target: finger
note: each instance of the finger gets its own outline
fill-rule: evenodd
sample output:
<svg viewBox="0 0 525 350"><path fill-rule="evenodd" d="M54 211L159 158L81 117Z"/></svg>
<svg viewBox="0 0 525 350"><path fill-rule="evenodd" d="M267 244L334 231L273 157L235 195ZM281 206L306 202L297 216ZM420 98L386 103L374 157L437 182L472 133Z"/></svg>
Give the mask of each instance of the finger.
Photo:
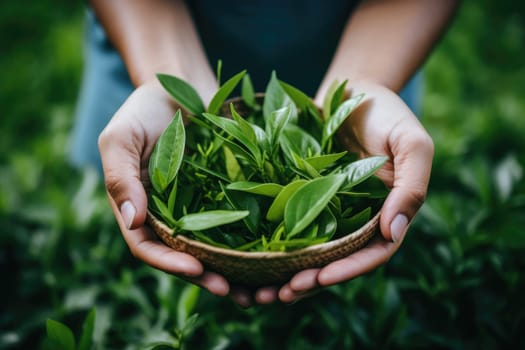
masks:
<svg viewBox="0 0 525 350"><path fill-rule="evenodd" d="M426 132L420 127L414 128L414 125L405 125L413 122L410 120L406 120L399 123L392 133L389 141L393 156L394 176L393 186L383 206L381 213L380 227L384 238L389 241L401 242L409 224L425 200L429 180L434 149L432 141Z"/></svg>
<svg viewBox="0 0 525 350"><path fill-rule="evenodd" d="M366 273L386 263L397 250L401 243L393 243L385 241L382 237L376 237L365 247L347 257L332 263L321 269L318 276L318 281L321 286L327 286L343 282L349 280Z"/></svg>
<svg viewBox="0 0 525 350"><path fill-rule="evenodd" d="M118 213L117 203L110 197L109 202L114 212L121 230L124 239L133 255L147 264L153 267L171 274L182 276L194 277L202 275L204 270L202 265L197 259L190 255L176 251L162 243L157 236L152 230L145 226L132 230L127 229L122 217Z"/></svg>
<svg viewBox="0 0 525 350"><path fill-rule="evenodd" d="M122 130L133 130L129 125L123 126L117 121L110 122L101 134L98 143L102 161L106 188L109 195L117 205L118 210L115 214L121 217L125 228L137 228L143 225L145 221L147 206L147 198L145 190L141 180L141 165L140 154L142 153L141 142L137 141L133 131L125 132Z"/></svg>
<svg viewBox="0 0 525 350"><path fill-rule="evenodd" d="M318 287L319 285L317 279L320 269L307 269L309 270L304 270L298 273L291 279L290 283L290 287L294 293L303 293L307 291Z"/></svg>
<svg viewBox="0 0 525 350"><path fill-rule="evenodd" d="M297 298L298 297L291 288L289 283L288 283L281 287L281 288L278 293L278 296L282 303L290 303L294 302Z"/></svg>
<svg viewBox="0 0 525 350"><path fill-rule="evenodd" d="M318 293L322 288L318 287L301 292L297 292L292 289L289 283L282 287L279 291L279 299L284 303L293 303L305 298L312 296Z"/></svg>
<svg viewBox="0 0 525 350"><path fill-rule="evenodd" d="M253 301L249 291L244 288L240 287L232 287L229 294L230 298L237 304L242 308L246 308L250 307L253 303Z"/></svg>
<svg viewBox="0 0 525 350"><path fill-rule="evenodd" d="M187 281L206 289L211 293L218 296L224 296L228 295L230 287L227 281L221 276L213 272L208 271L204 271L202 264L194 256L176 251L159 241L154 232L148 228L144 226L135 230L128 230L122 227L121 228L124 238L134 256L155 268L171 274L179 276Z"/></svg>
<svg viewBox="0 0 525 350"><path fill-rule="evenodd" d="M225 278L218 274L210 271L205 271L201 276L194 278L183 278L186 280L201 287L207 289L211 293L217 296L223 297L228 295L230 291L229 283L227 282Z"/></svg>
<svg viewBox="0 0 525 350"><path fill-rule="evenodd" d="M255 301L260 304L270 304L274 302L278 299L278 287L272 286L270 287L264 287L257 290L255 294Z"/></svg>

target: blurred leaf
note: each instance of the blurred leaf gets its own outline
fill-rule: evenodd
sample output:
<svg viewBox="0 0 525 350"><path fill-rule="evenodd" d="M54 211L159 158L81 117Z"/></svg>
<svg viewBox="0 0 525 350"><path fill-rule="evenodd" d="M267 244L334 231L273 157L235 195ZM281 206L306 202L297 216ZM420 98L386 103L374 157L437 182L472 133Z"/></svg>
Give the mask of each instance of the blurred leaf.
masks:
<svg viewBox="0 0 525 350"><path fill-rule="evenodd" d="M70 328L63 324L54 320L48 319L46 322L46 329L48 338L58 347L57 350L75 350L75 339L73 334Z"/></svg>
<svg viewBox="0 0 525 350"><path fill-rule="evenodd" d="M488 160L481 157L482 156L477 156L461 165L459 169L459 177L463 184L467 186L477 194L481 200L483 204L488 205L491 203L492 195L492 186L490 166Z"/></svg>
<svg viewBox="0 0 525 350"><path fill-rule="evenodd" d="M523 168L516 158L516 156L511 154L506 156L494 169L496 186L500 198L502 202L508 201L515 186L517 184L522 180L523 174Z"/></svg>
<svg viewBox="0 0 525 350"><path fill-rule="evenodd" d="M193 313L198 301L200 293L200 287L192 284L188 284L183 288L177 303L177 327L181 330L185 327L191 314Z"/></svg>
<svg viewBox="0 0 525 350"><path fill-rule="evenodd" d="M89 350L92 348L94 328L96 313L95 309L92 309L88 314L84 322L81 335L78 346L78 350Z"/></svg>

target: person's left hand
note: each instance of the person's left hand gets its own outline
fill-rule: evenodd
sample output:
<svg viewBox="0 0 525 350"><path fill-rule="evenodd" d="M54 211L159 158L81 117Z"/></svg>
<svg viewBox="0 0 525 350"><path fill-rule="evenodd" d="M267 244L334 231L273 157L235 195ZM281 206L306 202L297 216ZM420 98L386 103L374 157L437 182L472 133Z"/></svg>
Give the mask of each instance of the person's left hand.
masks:
<svg viewBox="0 0 525 350"><path fill-rule="evenodd" d="M336 261L322 268L303 270L292 277L290 281L280 287L273 286L260 288L255 294L255 301L262 304L271 303L278 299L285 303L290 303L314 293L321 288L350 280L366 273L386 263L399 248L405 236L409 224L424 201L429 180L434 149L432 140L413 113L395 93L386 88L370 82L362 82L353 85L352 92L357 93L365 92L365 98L359 107L352 114L341 132L342 136L350 151L356 152L362 157L377 155L386 155L391 158L376 174L391 190L381 210L380 227L381 234L377 236L363 248L345 258Z"/></svg>

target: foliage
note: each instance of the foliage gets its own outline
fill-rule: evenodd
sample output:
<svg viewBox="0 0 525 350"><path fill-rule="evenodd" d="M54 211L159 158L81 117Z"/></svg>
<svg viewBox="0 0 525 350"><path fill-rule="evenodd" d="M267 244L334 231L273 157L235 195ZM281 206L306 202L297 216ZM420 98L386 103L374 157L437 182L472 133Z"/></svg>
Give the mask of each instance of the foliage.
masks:
<svg viewBox="0 0 525 350"><path fill-rule="evenodd" d="M358 160L348 155L334 136L344 121L348 119L363 97L358 95L342 102L342 92L346 81L339 85L333 94L328 94L326 100L333 109L321 118L311 99L290 84L283 84L293 97L287 94L274 71L261 102L254 100L249 78L244 71L237 74L220 86L205 112L193 106L204 106L199 96L191 86L174 76L157 75L161 83L179 104L189 112L194 123L184 126L180 108L155 144L149 163L149 175L152 185L148 208L171 228L174 235L183 234L216 246L249 251L286 251L324 242L351 232L348 223L366 223L379 208L387 190L372 192L373 187L360 185L358 193L355 186L366 182L387 160L387 156L376 156ZM229 113L224 112L225 101L244 77L244 98L229 104ZM246 110L241 117L236 109Z"/></svg>
<svg viewBox="0 0 525 350"><path fill-rule="evenodd" d="M525 328L524 274L525 222L525 184L523 180L525 116L525 103L520 90L525 84L524 14L517 3L506 0L496 2L465 0L453 26L425 67L426 81L422 121L434 138L436 154L428 199L398 254L384 267L348 283L329 288L295 304L260 306L242 311L226 299L220 299L131 258L111 215L98 173L88 170L74 170L67 164L65 153L80 69L81 4L72 2L3 2L0 6L2 49L0 91L3 116L0 131L0 266L2 278L0 325L0 349L50 349L53 336L46 337L46 320L51 319L68 326L78 346L85 318L95 308L92 349L184 348L189 349L399 349L441 348L446 349L493 349L525 347L520 330Z"/></svg>

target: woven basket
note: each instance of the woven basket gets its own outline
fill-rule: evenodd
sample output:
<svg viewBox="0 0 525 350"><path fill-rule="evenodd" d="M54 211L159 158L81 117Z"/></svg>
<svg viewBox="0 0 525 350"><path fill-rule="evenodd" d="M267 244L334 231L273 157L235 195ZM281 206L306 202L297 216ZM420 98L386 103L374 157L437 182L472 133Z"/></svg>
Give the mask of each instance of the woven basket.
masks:
<svg viewBox="0 0 525 350"><path fill-rule="evenodd" d="M177 251L187 253L197 258L208 269L220 274L232 283L253 286L279 284L287 281L296 273L305 269L322 267L334 261L345 257L364 246L375 233L378 225L380 213L376 214L371 220L356 231L336 240L289 252L244 252L216 247L199 241L194 240L182 235L173 235L173 231L155 217L152 213L148 212L147 221L164 243ZM240 97L235 97L225 102L222 107L222 115L231 117L229 104L233 103L237 112L243 116L249 115L249 109ZM257 92L256 97L258 103L262 103L265 95Z"/></svg>
<svg viewBox="0 0 525 350"><path fill-rule="evenodd" d="M322 267L334 261L345 257L364 246L374 235L378 226L380 213L376 214L372 219L356 231L336 240L289 252L244 252L216 247L199 241L194 240L182 235L173 235L173 230L169 228L152 214L148 212L147 221L164 243L178 251L190 254L200 260L206 268L220 274L232 283L255 286L260 285L270 285L279 284L288 280L296 273L305 269Z"/></svg>

